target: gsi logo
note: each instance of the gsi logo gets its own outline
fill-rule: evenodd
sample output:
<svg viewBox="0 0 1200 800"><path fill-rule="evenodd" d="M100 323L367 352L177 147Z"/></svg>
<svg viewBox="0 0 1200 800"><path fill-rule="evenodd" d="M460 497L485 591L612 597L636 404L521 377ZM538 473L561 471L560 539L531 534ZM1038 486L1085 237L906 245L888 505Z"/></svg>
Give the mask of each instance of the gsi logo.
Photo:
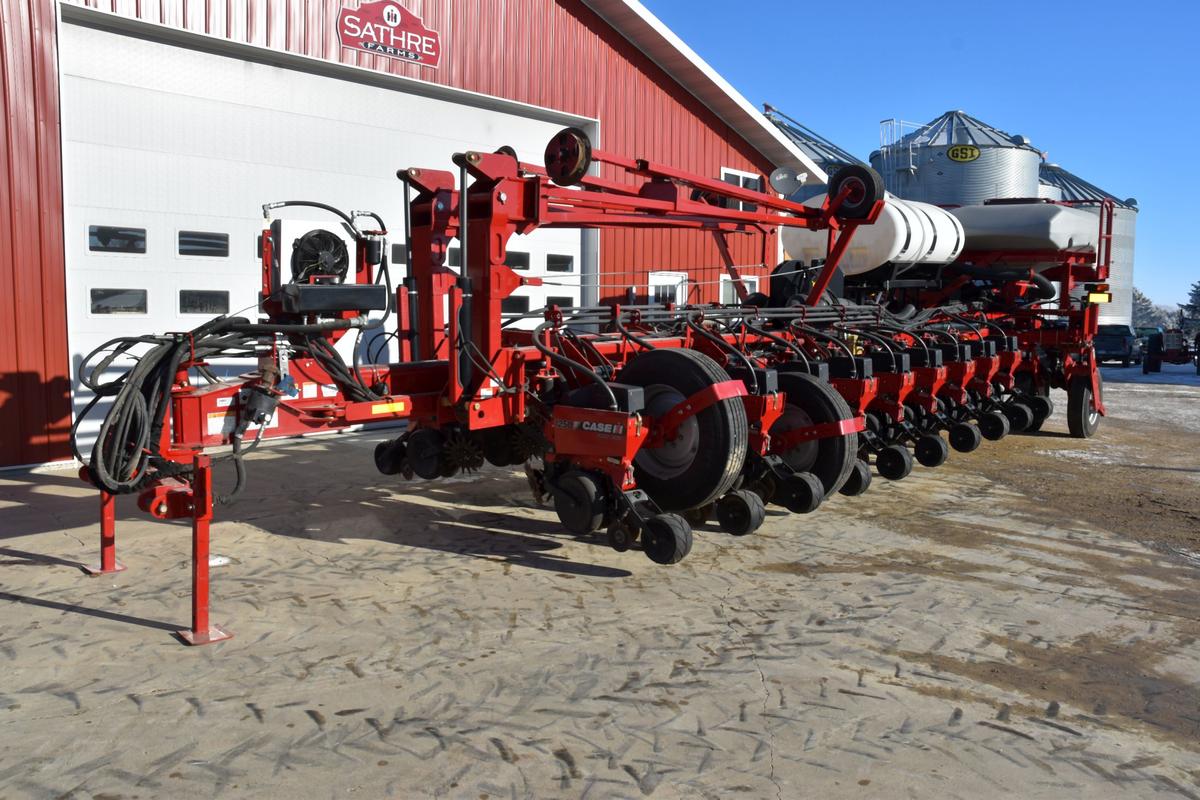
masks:
<svg viewBox="0 0 1200 800"><path fill-rule="evenodd" d="M947 156L953 161L961 163L970 162L979 158L981 153L980 149L976 146L972 145L954 145L947 149Z"/></svg>

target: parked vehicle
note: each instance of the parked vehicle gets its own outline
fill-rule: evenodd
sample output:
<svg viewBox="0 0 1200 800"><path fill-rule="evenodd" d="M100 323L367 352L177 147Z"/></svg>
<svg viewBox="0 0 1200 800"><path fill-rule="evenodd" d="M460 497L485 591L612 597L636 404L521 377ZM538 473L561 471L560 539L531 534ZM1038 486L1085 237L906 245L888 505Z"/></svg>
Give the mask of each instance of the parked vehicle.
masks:
<svg viewBox="0 0 1200 800"><path fill-rule="evenodd" d="M1151 337L1143 365L1143 374L1161 371L1163 363L1180 364L1195 362L1198 376L1200 373L1200 336L1195 343L1190 343L1186 334L1180 329L1170 329Z"/></svg>
<svg viewBox="0 0 1200 800"><path fill-rule="evenodd" d="M1095 351L1098 362L1118 360L1122 362L1122 366L1127 367L1134 363L1140 363L1142 359L1142 347L1137 335L1131 326L1120 324L1106 324L1100 326L1094 340Z"/></svg>

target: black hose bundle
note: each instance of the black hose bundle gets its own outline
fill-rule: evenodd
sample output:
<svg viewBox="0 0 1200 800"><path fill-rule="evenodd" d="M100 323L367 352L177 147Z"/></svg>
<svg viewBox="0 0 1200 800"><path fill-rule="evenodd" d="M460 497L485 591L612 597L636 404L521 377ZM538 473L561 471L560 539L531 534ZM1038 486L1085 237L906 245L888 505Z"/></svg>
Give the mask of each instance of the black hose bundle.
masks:
<svg viewBox="0 0 1200 800"><path fill-rule="evenodd" d="M160 453L164 425L169 415L172 389L182 364L217 358L253 358L263 338L287 335L287 349L313 357L350 399L357 401L379 399L379 395L361 380L357 370L351 369L326 337L330 331L369 326L362 318L330 320L311 323L251 323L247 318L220 316L186 333L153 336L119 337L106 342L85 357L79 369L81 384L96 395L72 424L71 445L76 459L89 465L91 479L97 487L113 494L137 492L152 480L189 474L192 466L176 463ZM273 370L264 370L261 384L251 385L239 423L231 437L232 451L216 460L233 459L237 479L233 491L217 500L228 503L245 486L245 471L241 459L258 444L276 402L274 389L279 377ZM102 422L90 456L85 458L78 446L78 428L103 397L114 398ZM121 375L105 381L104 376L122 356L134 361ZM260 425L257 437L248 448L242 448L242 437L250 424ZM207 380L216 380L208 369L196 368ZM140 346L149 346L144 352L134 352Z"/></svg>
<svg viewBox="0 0 1200 800"><path fill-rule="evenodd" d="M201 360L217 356L254 356L256 337L236 329L249 326L244 318L218 317L185 334L157 336L121 337L106 342L86 356L79 369L81 384L96 394L72 424L71 443L76 458L89 465L91 477L98 487L113 494L133 492L141 488L154 470L156 478L188 471L161 457L159 447L171 397L171 390L180 366L185 360ZM91 410L105 397L113 397L113 403L101 424L90 458L84 459L77 446L78 429ZM135 363L120 376L106 381L102 376L120 356L131 356ZM139 345L151 345L146 352L136 356L131 352ZM92 364L103 353L103 358Z"/></svg>

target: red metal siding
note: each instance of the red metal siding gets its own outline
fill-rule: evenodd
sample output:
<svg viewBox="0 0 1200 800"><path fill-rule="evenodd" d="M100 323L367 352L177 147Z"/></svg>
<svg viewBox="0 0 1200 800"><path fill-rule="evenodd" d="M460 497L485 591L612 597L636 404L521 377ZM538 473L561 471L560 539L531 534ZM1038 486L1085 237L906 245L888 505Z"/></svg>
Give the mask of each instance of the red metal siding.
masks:
<svg viewBox="0 0 1200 800"><path fill-rule="evenodd" d="M344 5L357 6L355 0L71 0L67 1L181 28L497 96L601 120L601 147L625 155L644 157L717 178L722 166L768 174L773 166L641 52L577 0L402 0L403 4L441 35L444 49L438 70L340 47L336 27L337 11ZM709 235L697 232L603 232L601 242L603 296L622 296L622 287L635 282L644 292L647 272L654 269L686 271L701 287L700 301L716 300L721 261ZM762 259L762 237L743 235L730 241L735 264L758 264ZM744 274L760 274L762 269L746 269ZM767 253L776 252L773 236ZM541 154L521 154L531 159Z"/></svg>
<svg viewBox="0 0 1200 800"><path fill-rule="evenodd" d="M0 466L44 462L69 457L68 435L70 410L66 329L65 280L62 228L62 197L54 0L0 0L0 99L3 103L0 134L4 147L0 157Z"/></svg>

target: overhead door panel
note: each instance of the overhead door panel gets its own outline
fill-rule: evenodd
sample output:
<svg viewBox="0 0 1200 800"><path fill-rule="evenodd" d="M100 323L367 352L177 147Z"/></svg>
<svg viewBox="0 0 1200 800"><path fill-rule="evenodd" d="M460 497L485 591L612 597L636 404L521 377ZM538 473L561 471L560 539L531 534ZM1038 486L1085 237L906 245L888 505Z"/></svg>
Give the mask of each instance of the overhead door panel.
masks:
<svg viewBox="0 0 1200 800"><path fill-rule="evenodd" d="M561 125L470 105L261 64L65 23L61 52L68 315L74 386L78 387L77 363L90 349L115 336L190 329L220 310L254 309L259 285L257 238L262 229L261 204L275 200L312 199L347 209L378 211L392 231L391 243L402 244L402 188L395 170L412 166L452 169L451 153L511 144L525 160L539 160L546 141ZM530 277L545 277L547 286L522 288L505 307L510 312L580 299L581 241L579 231L543 230L510 241L511 264ZM295 216L332 229L332 218L300 211ZM397 263L392 278L399 280L405 268Z"/></svg>

